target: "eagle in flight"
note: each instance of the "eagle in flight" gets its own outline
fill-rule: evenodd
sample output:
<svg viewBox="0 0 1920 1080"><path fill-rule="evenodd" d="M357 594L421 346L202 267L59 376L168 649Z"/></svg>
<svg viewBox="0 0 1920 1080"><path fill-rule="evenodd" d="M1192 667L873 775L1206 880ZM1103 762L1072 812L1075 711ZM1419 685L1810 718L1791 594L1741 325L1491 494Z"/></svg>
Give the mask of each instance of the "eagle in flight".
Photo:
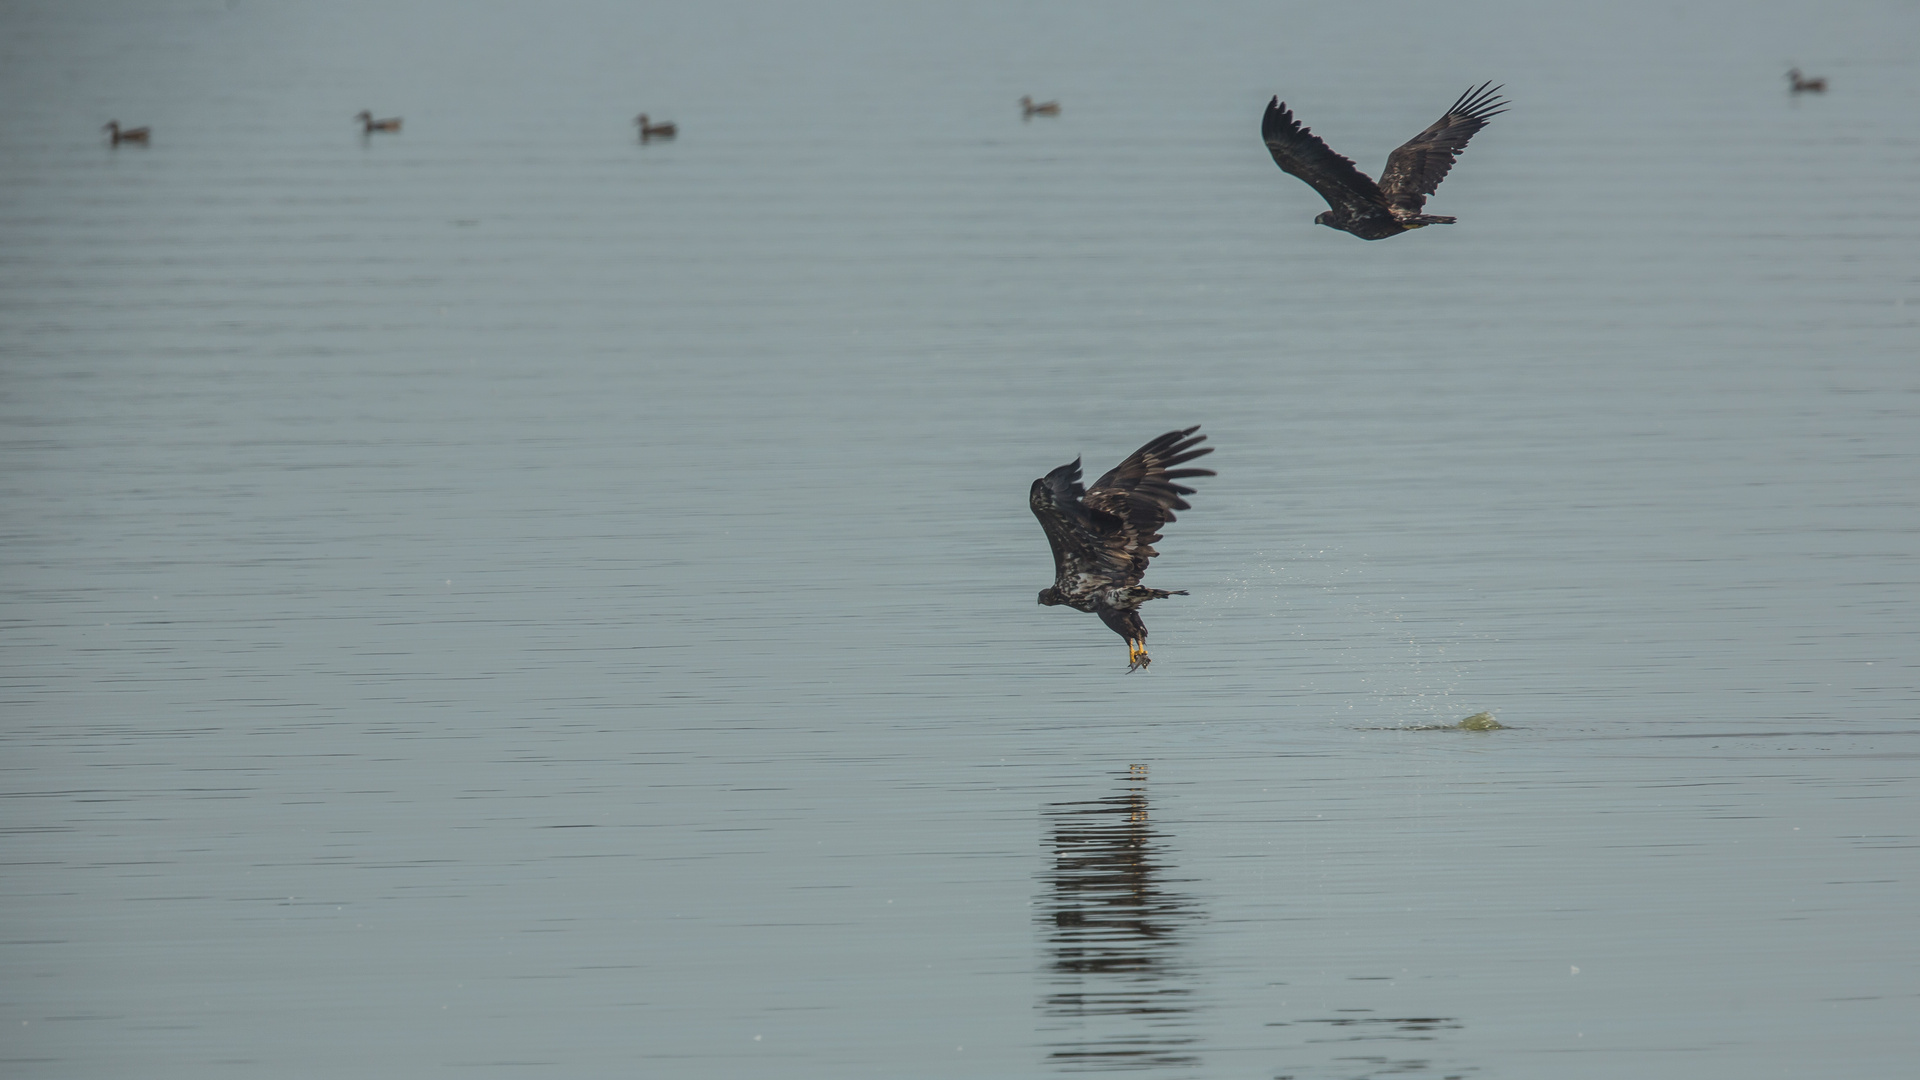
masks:
<svg viewBox="0 0 1920 1080"><path fill-rule="evenodd" d="M1087 489L1082 488L1080 460L1059 467L1032 483L1029 502L1051 545L1056 567L1056 584L1038 593L1039 605L1064 605L1097 615L1128 642L1131 673L1150 664L1145 642L1147 631L1137 610L1147 600L1185 594L1140 586L1162 526L1175 520L1174 511L1190 508L1183 497L1195 491L1174 481L1216 474L1211 470L1173 467L1212 452L1213 447L1195 447L1206 438L1195 426L1162 434L1141 447Z"/></svg>
<svg viewBox="0 0 1920 1080"><path fill-rule="evenodd" d="M1262 136L1278 167L1312 186L1332 207L1317 216L1315 222L1371 241L1434 224L1452 224L1456 218L1421 213L1427 196L1433 195L1470 139L1509 104L1497 96L1501 88L1485 83L1464 93L1438 121L1391 153L1378 184L1297 121L1277 96L1268 104L1262 124Z"/></svg>

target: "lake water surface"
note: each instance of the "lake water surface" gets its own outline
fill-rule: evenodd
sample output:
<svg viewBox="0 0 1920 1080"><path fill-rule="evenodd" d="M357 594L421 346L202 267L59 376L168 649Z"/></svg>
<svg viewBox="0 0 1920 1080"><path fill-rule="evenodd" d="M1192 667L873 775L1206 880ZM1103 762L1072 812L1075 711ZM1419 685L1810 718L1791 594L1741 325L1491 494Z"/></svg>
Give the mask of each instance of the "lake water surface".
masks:
<svg viewBox="0 0 1920 1080"><path fill-rule="evenodd" d="M0 652L1 1059L9 1076L1037 1077L1119 1070L1171 1077L1725 1078L1904 1075L1920 1051L1920 203L1920 11L1910 4L1328 5L560 5L19 2L0 11ZM1052 569L1026 485L1079 454L1095 476L1154 434L1199 423L1218 449L1147 582L1192 593L1150 605L1154 667L1128 676L1121 641L1088 615L1034 604ZM1512 97L1428 207L1461 222L1371 244L1311 224L1324 203L1270 163L1257 127L1272 94L1366 170L1485 78ZM105 145L106 120L154 126L151 147ZM642 109L682 133L641 146L629 122ZM1787 94L1792 64L1832 80L1825 96ZM359 109L406 119L398 135L360 136ZM1061 117L1021 120L1020 95L1063 101ZM1451 727L1490 710L1504 730Z"/></svg>

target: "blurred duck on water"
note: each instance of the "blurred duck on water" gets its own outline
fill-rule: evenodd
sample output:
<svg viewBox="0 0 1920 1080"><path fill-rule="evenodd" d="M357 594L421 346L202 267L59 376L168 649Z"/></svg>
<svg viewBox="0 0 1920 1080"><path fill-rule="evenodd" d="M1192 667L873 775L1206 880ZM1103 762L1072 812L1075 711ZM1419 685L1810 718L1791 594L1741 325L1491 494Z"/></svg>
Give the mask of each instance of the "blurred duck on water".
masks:
<svg viewBox="0 0 1920 1080"><path fill-rule="evenodd" d="M369 110L363 110L353 118L362 122L364 134L371 134L375 132L397 132L401 129L402 119L396 118L375 119Z"/></svg>
<svg viewBox="0 0 1920 1080"><path fill-rule="evenodd" d="M1796 94L1808 92L1821 93L1825 92L1827 88L1827 81L1825 77L1806 77L1798 67L1789 70L1786 76L1790 83L1791 92Z"/></svg>
<svg viewBox="0 0 1920 1080"><path fill-rule="evenodd" d="M150 140L150 128L146 127L127 129L122 129L116 119L105 124L102 130L109 133L111 145L117 145L123 142L148 144Z"/></svg>

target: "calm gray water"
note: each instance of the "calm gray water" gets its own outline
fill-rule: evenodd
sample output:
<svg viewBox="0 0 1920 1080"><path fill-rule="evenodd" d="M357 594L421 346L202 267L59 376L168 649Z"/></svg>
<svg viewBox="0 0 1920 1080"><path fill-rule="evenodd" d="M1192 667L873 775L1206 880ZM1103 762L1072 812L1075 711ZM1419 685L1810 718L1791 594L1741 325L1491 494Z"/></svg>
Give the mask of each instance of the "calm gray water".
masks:
<svg viewBox="0 0 1920 1080"><path fill-rule="evenodd" d="M1908 3L1619 5L1594 13L1524 4L822 5L47 3L0 8L0 508L4 514L0 1057L9 1076L1038 1077L1123 1070L1151 1077L1722 1078L1904 1075L1920 1053L1920 545L1920 10ZM1122 642L1089 616L1033 603L1052 566L1024 498L1031 479L1079 454L1096 474L1159 431L1200 423L1218 450L1147 582L1192 593L1150 606L1154 668L1127 676ZM1310 224L1324 203L1271 165L1256 130L1272 93L1366 170L1483 78L1512 96L1429 206L1461 222L1371 244ZM109 119L154 126L153 146L109 148L97 129ZM639 146L629 122L643 108L681 137ZM403 115L401 134L362 139L351 115ZM1826 96L1788 96L1791 64L1832 80ZM1063 101L1059 119L1020 120L1020 95ZM1505 731L1443 729L1490 709Z"/></svg>

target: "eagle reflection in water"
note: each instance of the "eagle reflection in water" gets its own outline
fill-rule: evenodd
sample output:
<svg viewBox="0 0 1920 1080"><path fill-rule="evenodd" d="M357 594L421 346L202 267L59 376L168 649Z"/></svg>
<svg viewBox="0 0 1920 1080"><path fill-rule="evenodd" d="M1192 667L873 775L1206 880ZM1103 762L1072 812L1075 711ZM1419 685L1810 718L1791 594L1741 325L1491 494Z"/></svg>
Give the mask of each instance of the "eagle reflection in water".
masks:
<svg viewBox="0 0 1920 1080"><path fill-rule="evenodd" d="M1047 806L1052 862L1042 876L1048 889L1040 904L1042 931L1049 954L1049 988L1040 1004L1050 1064L1070 1072L1197 1067L1200 1062L1193 1025L1196 974L1181 960L1186 930L1203 916L1195 900L1163 888L1163 849L1149 819L1145 766L1134 766L1121 795Z"/></svg>

